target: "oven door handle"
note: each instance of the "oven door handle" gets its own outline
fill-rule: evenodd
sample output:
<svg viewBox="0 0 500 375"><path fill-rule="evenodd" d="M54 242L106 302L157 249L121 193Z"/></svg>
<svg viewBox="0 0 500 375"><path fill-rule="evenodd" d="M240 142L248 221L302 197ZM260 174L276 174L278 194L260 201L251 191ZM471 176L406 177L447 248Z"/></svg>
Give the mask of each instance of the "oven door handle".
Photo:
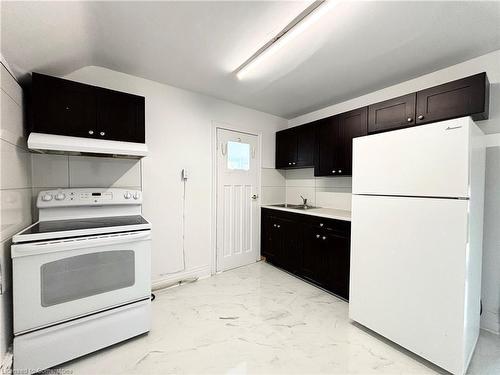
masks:
<svg viewBox="0 0 500 375"><path fill-rule="evenodd" d="M41 253L48 253L64 251L85 248L93 248L110 245L120 244L151 239L151 230L146 230L144 231L130 232L125 234L123 233L103 235L60 240L34 243L28 243L12 245L11 250L12 258L23 256L35 255Z"/></svg>

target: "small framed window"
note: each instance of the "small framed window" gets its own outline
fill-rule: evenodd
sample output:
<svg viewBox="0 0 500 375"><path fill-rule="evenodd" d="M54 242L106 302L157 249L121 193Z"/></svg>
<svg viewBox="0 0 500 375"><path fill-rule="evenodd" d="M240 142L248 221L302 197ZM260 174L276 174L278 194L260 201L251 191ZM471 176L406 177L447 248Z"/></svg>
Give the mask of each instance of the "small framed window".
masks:
<svg viewBox="0 0 500 375"><path fill-rule="evenodd" d="M231 170L241 170L248 171L250 168L250 144L232 141L227 141L227 168Z"/></svg>

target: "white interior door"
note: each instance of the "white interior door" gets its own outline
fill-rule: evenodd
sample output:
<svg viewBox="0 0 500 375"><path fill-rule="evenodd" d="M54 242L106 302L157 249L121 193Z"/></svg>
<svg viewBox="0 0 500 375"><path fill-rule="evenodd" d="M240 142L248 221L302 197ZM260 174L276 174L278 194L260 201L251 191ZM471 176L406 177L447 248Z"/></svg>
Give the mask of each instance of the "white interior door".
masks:
<svg viewBox="0 0 500 375"><path fill-rule="evenodd" d="M217 271L222 271L252 263L258 260L259 255L258 236L259 181L260 155L258 148L258 136L224 129L217 128L217 204L216 208L217 214L217 238L216 242L217 252Z"/></svg>

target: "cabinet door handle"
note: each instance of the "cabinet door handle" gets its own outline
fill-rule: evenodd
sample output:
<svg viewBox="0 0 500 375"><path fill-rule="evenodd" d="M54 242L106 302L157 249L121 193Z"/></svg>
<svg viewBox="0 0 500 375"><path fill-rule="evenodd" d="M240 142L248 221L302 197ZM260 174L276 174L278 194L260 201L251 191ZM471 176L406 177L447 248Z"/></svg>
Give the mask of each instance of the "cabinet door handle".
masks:
<svg viewBox="0 0 500 375"><path fill-rule="evenodd" d="M273 227L276 227L278 225L274 224L273 223Z"/></svg>
<svg viewBox="0 0 500 375"><path fill-rule="evenodd" d="M280 228L280 225L277 225L277 228Z"/></svg>
<svg viewBox="0 0 500 375"><path fill-rule="evenodd" d="M340 173L342 173L342 170L337 171Z"/></svg>
<svg viewBox="0 0 500 375"><path fill-rule="evenodd" d="M332 170L332 174L335 174L337 172L334 170Z"/></svg>
<svg viewBox="0 0 500 375"><path fill-rule="evenodd" d="M325 225L322 223L320 223L319 226L322 227Z"/></svg>
<svg viewBox="0 0 500 375"><path fill-rule="evenodd" d="M105 132L101 131L100 134L102 136L106 135L105 134Z"/></svg>
<svg viewBox="0 0 500 375"><path fill-rule="evenodd" d="M326 240L326 236L324 236L323 235L322 240Z"/></svg>
<svg viewBox="0 0 500 375"><path fill-rule="evenodd" d="M290 163L289 161L288 165L292 165L291 161Z"/></svg>
<svg viewBox="0 0 500 375"><path fill-rule="evenodd" d="M318 234L317 233L316 238L320 238L320 235Z"/></svg>
<svg viewBox="0 0 500 375"><path fill-rule="evenodd" d="M66 106L65 109L66 110L70 110L70 106Z"/></svg>
<svg viewBox="0 0 500 375"><path fill-rule="evenodd" d="M418 118L420 120L424 119L424 116L423 115L419 115Z"/></svg>
<svg viewBox="0 0 500 375"><path fill-rule="evenodd" d="M407 120L407 122L411 122L414 120L410 117L408 117Z"/></svg>
<svg viewBox="0 0 500 375"><path fill-rule="evenodd" d="M88 133L89 135L93 135L94 133L94 131L93 130L89 130Z"/></svg>

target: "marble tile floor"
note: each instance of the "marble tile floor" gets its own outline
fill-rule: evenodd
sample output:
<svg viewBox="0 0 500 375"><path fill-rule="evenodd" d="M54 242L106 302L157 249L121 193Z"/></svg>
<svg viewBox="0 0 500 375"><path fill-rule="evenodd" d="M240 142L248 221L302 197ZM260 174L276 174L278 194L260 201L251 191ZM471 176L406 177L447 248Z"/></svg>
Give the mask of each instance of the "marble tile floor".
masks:
<svg viewBox="0 0 500 375"><path fill-rule="evenodd" d="M153 303L153 322L151 332L62 365L58 372L66 374L309 374L444 374L447 373L349 320L347 303L266 263L259 262L189 284L161 291ZM469 370L470 374L500 374L500 337L483 331Z"/></svg>

